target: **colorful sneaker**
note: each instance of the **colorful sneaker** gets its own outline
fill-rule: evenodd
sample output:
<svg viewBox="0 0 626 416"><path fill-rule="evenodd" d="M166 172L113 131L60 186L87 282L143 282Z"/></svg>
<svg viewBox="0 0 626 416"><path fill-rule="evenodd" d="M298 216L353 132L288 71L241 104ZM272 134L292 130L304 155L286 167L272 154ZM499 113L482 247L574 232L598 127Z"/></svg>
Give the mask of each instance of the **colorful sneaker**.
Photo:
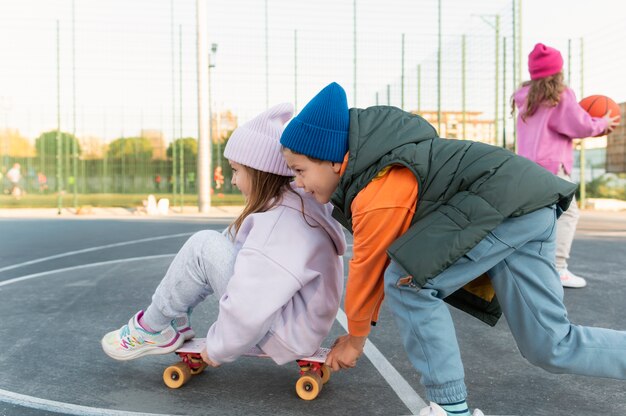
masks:
<svg viewBox="0 0 626 416"><path fill-rule="evenodd" d="M110 332L103 337L101 343L104 352L109 356L117 360L129 360L138 358L145 355L164 354L172 352L179 348L184 342L184 337L179 334L172 324L160 332L152 333L145 330L139 325L138 321L144 312L140 311L130 319L128 324L115 331Z"/></svg>
<svg viewBox="0 0 626 416"><path fill-rule="evenodd" d="M569 271L567 268L559 270L560 279L563 287L574 288L581 288L586 286L588 284L584 278L577 276Z"/></svg>
<svg viewBox="0 0 626 416"><path fill-rule="evenodd" d="M190 321L190 314L189 312L184 315L178 317L172 320L172 325L177 329L178 333L182 335L185 341L190 340L195 337L195 333L191 326Z"/></svg>
<svg viewBox="0 0 626 416"><path fill-rule="evenodd" d="M431 402L429 407L424 408L420 410L419 416L448 416L448 414L442 407L435 403ZM475 409L471 416L484 416L484 414L480 409Z"/></svg>

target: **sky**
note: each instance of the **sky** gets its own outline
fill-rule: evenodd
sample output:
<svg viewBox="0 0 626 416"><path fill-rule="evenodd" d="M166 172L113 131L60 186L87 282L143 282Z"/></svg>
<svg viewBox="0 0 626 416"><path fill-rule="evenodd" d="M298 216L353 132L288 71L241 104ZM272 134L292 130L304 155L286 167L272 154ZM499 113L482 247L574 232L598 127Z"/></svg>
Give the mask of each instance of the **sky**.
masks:
<svg viewBox="0 0 626 416"><path fill-rule="evenodd" d="M584 36L585 74L584 95L601 94L607 95L619 102L626 102L626 80L623 69L626 65L626 51L623 46L626 39L626 3L618 0L596 0L592 2L580 0L523 0L523 24L524 28L523 47L526 55L538 41L560 49L566 59L567 39L572 39L574 44L579 44L578 39ZM580 93L580 86L578 82L574 87L578 96Z"/></svg>
<svg viewBox="0 0 626 416"><path fill-rule="evenodd" d="M75 0L75 64L72 60L72 0L2 0L0 8L0 127L17 128L30 139L57 126L57 57L56 20L60 25L61 129L83 136L98 136L110 140L117 137L137 135L142 128L162 130L167 138L196 135L195 0ZM391 105L401 106L401 36L405 33L405 109L436 107L437 0L357 0L357 89L353 89L353 0L268 0L268 104L291 101L299 109L328 82L337 81L345 87L350 105L367 106L386 102L388 84ZM537 41L560 48L568 65L568 39L572 39L571 85L578 95L605 94L619 101L626 101L626 80L621 69L626 66L626 51L621 44L626 37L626 4L619 0L522 0L522 79L527 79L526 56ZM266 108L264 1L256 0L209 1L208 22L210 41L219 44L213 60L211 92L213 110L233 110L243 122ZM457 110L460 105L461 34L467 34L467 96L470 109L493 112L494 46L493 14L501 14L501 35L507 36L512 26L511 1L494 0L442 0L443 30L442 108ZM580 38L584 37L584 86L580 82ZM513 91L510 73L500 104ZM422 77L418 91L417 65Z"/></svg>

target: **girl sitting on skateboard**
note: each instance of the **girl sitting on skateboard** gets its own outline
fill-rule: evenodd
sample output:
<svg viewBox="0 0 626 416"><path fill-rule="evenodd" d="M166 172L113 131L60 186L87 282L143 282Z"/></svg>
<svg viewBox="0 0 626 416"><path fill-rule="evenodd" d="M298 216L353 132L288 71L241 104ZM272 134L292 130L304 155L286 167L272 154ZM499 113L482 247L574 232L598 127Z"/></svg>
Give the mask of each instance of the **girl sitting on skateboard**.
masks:
<svg viewBox="0 0 626 416"><path fill-rule="evenodd" d="M293 175L282 157L279 141L284 125L294 114L291 104L280 104L268 110L235 130L227 143L224 153L233 170L232 184L238 187L247 200L244 210L225 232L201 231L190 237L177 254L152 297L152 302L147 308L136 313L126 325L105 335L101 343L105 353L116 360L130 360L146 355L171 353L195 335L190 325L190 311L211 293L220 296L218 317L208 331L203 357L208 364L214 366L233 361L256 345L280 365L314 353L330 331L339 307L343 283L343 255L346 248L345 238L341 228L331 216L330 204L322 205L290 183Z"/></svg>

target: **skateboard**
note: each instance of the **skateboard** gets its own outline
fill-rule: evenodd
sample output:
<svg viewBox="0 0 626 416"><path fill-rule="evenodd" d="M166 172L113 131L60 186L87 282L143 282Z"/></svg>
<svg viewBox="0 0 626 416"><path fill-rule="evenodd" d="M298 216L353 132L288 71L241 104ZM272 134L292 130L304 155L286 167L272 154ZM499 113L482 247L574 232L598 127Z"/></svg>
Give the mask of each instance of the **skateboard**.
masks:
<svg viewBox="0 0 626 416"><path fill-rule="evenodd" d="M208 365L202 360L201 353L205 346L205 338L194 338L184 343L179 349L174 352L182 359L178 363L166 368L163 373L163 380L166 386L170 388L180 388L191 379L191 376L197 375L203 372ZM331 350L327 348L320 348L311 356L298 359L297 363L300 369L300 376L295 385L296 392L299 397L304 400L313 400L319 395L323 385L329 381L331 373L330 368L324 364L326 357ZM255 346L244 355L255 357L269 357L262 350Z"/></svg>

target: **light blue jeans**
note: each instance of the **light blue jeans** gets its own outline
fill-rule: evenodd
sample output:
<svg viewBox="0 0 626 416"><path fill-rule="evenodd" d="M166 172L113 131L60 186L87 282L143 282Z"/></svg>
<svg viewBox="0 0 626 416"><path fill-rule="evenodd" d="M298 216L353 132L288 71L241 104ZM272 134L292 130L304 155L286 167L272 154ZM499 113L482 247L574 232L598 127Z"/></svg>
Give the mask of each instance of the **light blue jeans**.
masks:
<svg viewBox="0 0 626 416"><path fill-rule="evenodd" d="M464 256L443 272L431 279L421 289L409 284L398 284L399 279L408 274L392 261L385 273L385 286L386 300L396 319L406 351L413 365L422 376L421 383L425 386L429 400L444 404L465 400L467 395L464 379L464 371L451 315L443 299L484 272L488 272L511 331L521 353L531 363L554 373L568 373L622 379L626 379L626 332L573 325L569 322L563 300L563 289L554 265L556 209L548 207L520 217L507 219Z"/></svg>

